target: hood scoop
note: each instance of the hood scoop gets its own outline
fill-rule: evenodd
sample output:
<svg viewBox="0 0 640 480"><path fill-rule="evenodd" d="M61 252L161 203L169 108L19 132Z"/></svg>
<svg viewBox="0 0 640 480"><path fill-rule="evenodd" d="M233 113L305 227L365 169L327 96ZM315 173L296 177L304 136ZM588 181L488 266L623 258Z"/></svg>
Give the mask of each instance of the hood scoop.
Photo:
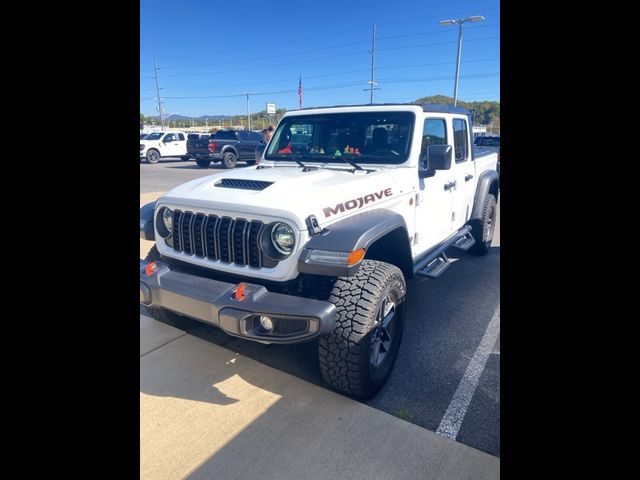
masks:
<svg viewBox="0 0 640 480"><path fill-rule="evenodd" d="M262 181L256 180L235 179L229 178L225 178L220 180L214 184L216 187L241 189L252 190L260 191L265 189L275 182Z"/></svg>

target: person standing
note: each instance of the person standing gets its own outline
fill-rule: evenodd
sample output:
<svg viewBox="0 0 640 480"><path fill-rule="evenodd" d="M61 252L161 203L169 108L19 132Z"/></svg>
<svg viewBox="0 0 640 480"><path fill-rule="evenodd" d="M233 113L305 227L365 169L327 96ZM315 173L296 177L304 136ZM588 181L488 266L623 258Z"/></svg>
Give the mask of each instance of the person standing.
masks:
<svg viewBox="0 0 640 480"><path fill-rule="evenodd" d="M272 125L270 125L262 130L263 139L256 149L255 154L256 161L256 165L258 165L262 156L262 154L266 148L266 146L269 142L276 128Z"/></svg>

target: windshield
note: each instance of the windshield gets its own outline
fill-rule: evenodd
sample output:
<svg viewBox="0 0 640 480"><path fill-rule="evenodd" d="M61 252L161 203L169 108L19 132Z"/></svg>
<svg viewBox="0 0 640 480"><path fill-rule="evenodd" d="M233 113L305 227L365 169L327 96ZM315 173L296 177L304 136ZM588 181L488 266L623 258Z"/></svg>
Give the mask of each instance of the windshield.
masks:
<svg viewBox="0 0 640 480"><path fill-rule="evenodd" d="M415 115L410 112L360 112L356 113L341 113L294 116L283 119L279 124L265 156L266 160L284 161L297 159L327 163L345 163L340 157L345 157L358 164L399 164L405 162L409 155L409 148Z"/></svg>
<svg viewBox="0 0 640 480"><path fill-rule="evenodd" d="M146 140L159 140L163 135L163 133L152 133L143 138Z"/></svg>

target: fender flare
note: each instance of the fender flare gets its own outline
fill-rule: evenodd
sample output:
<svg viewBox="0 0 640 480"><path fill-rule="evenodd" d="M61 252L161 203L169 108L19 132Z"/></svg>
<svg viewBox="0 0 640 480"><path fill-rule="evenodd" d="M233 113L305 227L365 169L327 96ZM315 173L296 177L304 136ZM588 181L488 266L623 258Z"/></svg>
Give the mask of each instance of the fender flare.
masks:
<svg viewBox="0 0 640 480"><path fill-rule="evenodd" d="M377 241L394 231L401 229L408 240L408 230L403 216L390 210L382 209L376 209L366 212L356 214L331 224L309 240L304 247L298 261L298 268L299 272L328 276L350 276L356 274L360 266L360 262L354 265L332 265L316 263L309 261L310 250L321 250L339 252L352 252L362 248L366 250Z"/></svg>
<svg viewBox="0 0 640 480"><path fill-rule="evenodd" d="M140 239L155 241L154 224L154 215L155 207L157 202L156 201L149 203L140 208Z"/></svg>
<svg viewBox="0 0 640 480"><path fill-rule="evenodd" d="M227 145L221 148L221 155L223 155L230 151L235 154L236 157L239 158L239 155L237 150L234 145Z"/></svg>
<svg viewBox="0 0 640 480"><path fill-rule="evenodd" d="M482 173L478 179L472 212L469 220L476 219L480 219L482 215L482 209L486 196L490 193L495 192L496 198L499 187L499 176L497 172L493 170L489 170Z"/></svg>

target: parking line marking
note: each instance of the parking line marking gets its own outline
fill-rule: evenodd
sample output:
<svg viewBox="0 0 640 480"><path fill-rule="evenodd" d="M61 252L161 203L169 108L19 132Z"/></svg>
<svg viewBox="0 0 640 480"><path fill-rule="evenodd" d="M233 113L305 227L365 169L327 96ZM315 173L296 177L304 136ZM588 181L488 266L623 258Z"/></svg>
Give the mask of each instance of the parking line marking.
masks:
<svg viewBox="0 0 640 480"><path fill-rule="evenodd" d="M469 405L477 387L481 375L500 331L500 306L498 306L473 357L472 358L462 379L436 431L436 433L455 440Z"/></svg>

